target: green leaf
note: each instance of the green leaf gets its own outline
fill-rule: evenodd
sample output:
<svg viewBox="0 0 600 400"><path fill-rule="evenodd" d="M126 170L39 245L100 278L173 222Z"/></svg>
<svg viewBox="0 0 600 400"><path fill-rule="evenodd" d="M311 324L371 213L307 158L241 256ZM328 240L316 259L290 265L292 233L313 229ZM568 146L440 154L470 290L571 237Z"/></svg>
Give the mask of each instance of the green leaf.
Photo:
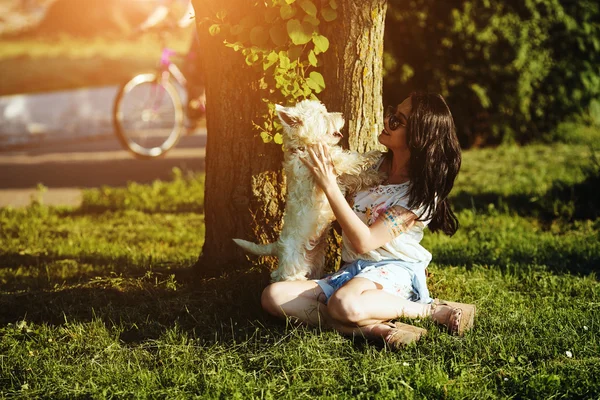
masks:
<svg viewBox="0 0 600 400"><path fill-rule="evenodd" d="M225 46L228 47L232 48L236 52L243 48L243 44L240 42L236 42L234 43L226 43Z"/></svg>
<svg viewBox="0 0 600 400"><path fill-rule="evenodd" d="M274 142L277 144L283 144L283 135L282 137L281 133L276 133L274 136Z"/></svg>
<svg viewBox="0 0 600 400"><path fill-rule="evenodd" d="M303 52L303 47L298 45L294 46L292 46L288 49L287 54L290 60L298 60L301 56Z"/></svg>
<svg viewBox="0 0 600 400"><path fill-rule="evenodd" d="M227 10L221 10L217 12L216 16L219 20L223 21L227 15Z"/></svg>
<svg viewBox="0 0 600 400"><path fill-rule="evenodd" d="M262 131L260 134L261 138L262 139L264 143L270 143L272 140L273 142L273 137L267 132L266 131Z"/></svg>
<svg viewBox="0 0 600 400"><path fill-rule="evenodd" d="M259 87L261 90L265 90L268 89L269 86L265 80L264 76L263 78L262 76L261 79L259 81ZM266 68L264 68L265 59L263 59L263 67L266 71Z"/></svg>
<svg viewBox="0 0 600 400"><path fill-rule="evenodd" d="M239 24L232 26L231 31L230 29L231 34L235 35L239 35L243 33L246 29L243 25Z"/></svg>
<svg viewBox="0 0 600 400"><path fill-rule="evenodd" d="M303 88L303 94L305 98L307 98L311 95L312 91L310 87L308 85L304 85Z"/></svg>
<svg viewBox="0 0 600 400"><path fill-rule="evenodd" d="M469 87L477 96L479 100L482 107L486 109L490 107L491 107L492 104L490 99L487 94L487 92L485 88L475 83L474 83L469 86Z"/></svg>
<svg viewBox="0 0 600 400"><path fill-rule="evenodd" d="M288 70L287 69L289 68L290 64L290 60L286 52L282 51L280 51L278 57L279 55L279 64L280 68Z"/></svg>
<svg viewBox="0 0 600 400"><path fill-rule="evenodd" d="M261 26L256 26L251 30L250 35L250 40L253 45L257 46L261 46L265 45L268 41L269 39L269 35L265 29Z"/></svg>
<svg viewBox="0 0 600 400"><path fill-rule="evenodd" d="M600 39L599 41L597 37L591 37L592 43L596 52L599 52L600 50Z"/></svg>
<svg viewBox="0 0 600 400"><path fill-rule="evenodd" d="M285 0L287 5L289 5L295 2L297 0Z"/></svg>
<svg viewBox="0 0 600 400"><path fill-rule="evenodd" d="M286 26L287 28L288 35L294 44L298 45L302 45L307 43L311 40L312 36L313 28L310 24L302 23L296 19L292 19L288 21Z"/></svg>
<svg viewBox="0 0 600 400"><path fill-rule="evenodd" d="M316 27L317 26L320 24L320 20L317 18L309 15L305 15L307 16L304 16L303 21L304 22Z"/></svg>
<svg viewBox="0 0 600 400"><path fill-rule="evenodd" d="M312 71L309 75L309 77L306 81L307 85L317 93L320 93L325 87L325 83L322 75L316 71Z"/></svg>
<svg viewBox="0 0 600 400"><path fill-rule="evenodd" d="M263 60L263 69L266 70L269 68L279 60L279 56L276 52L272 51Z"/></svg>
<svg viewBox="0 0 600 400"><path fill-rule="evenodd" d="M256 16L252 14L247 14L240 22L240 24L244 26L245 28L250 29L254 27L259 25L258 20Z"/></svg>
<svg viewBox="0 0 600 400"><path fill-rule="evenodd" d="M329 40L324 36L320 35L316 35L312 37L312 40L315 46L316 54L322 53L326 51L329 47Z"/></svg>
<svg viewBox="0 0 600 400"><path fill-rule="evenodd" d="M277 47L284 46L288 41L289 37L287 33L286 29L282 24L278 24L271 27L269 31L269 34L272 41Z"/></svg>
<svg viewBox="0 0 600 400"><path fill-rule="evenodd" d="M317 9L314 3L310 0L299 0L299 4L300 6L305 12L307 14L314 17L317 15Z"/></svg>
<svg viewBox="0 0 600 400"><path fill-rule="evenodd" d="M316 67L317 67L318 63L317 57L316 56L313 50L309 51L308 60L311 66Z"/></svg>
<svg viewBox="0 0 600 400"><path fill-rule="evenodd" d="M253 65L259 59L259 55L256 52L252 51L246 56L245 60L248 65Z"/></svg>
<svg viewBox="0 0 600 400"><path fill-rule="evenodd" d="M332 9L336 10L338 6L337 5L336 0L330 0L329 5Z"/></svg>
<svg viewBox="0 0 600 400"><path fill-rule="evenodd" d="M215 36L219 34L221 29L221 28L219 24L214 24L209 27L209 33L211 36Z"/></svg>
<svg viewBox="0 0 600 400"><path fill-rule="evenodd" d="M278 11L278 8L268 7L265 12L264 15L265 22L269 24L275 23L276 19L280 16L280 11Z"/></svg>
<svg viewBox="0 0 600 400"><path fill-rule="evenodd" d="M278 89L283 87L284 86L281 82L282 80L281 76L277 75L274 75L275 79L275 87Z"/></svg>
<svg viewBox="0 0 600 400"><path fill-rule="evenodd" d="M593 100L590 102L589 109L589 115L594 124L600 126L600 101L598 100Z"/></svg>
<svg viewBox="0 0 600 400"><path fill-rule="evenodd" d="M295 16L296 12L295 8L288 5L282 5L280 8L280 15L283 20L287 20Z"/></svg>
<svg viewBox="0 0 600 400"><path fill-rule="evenodd" d="M330 22L336 19L337 17L337 11L332 8L326 7L321 10L321 15L326 22Z"/></svg>

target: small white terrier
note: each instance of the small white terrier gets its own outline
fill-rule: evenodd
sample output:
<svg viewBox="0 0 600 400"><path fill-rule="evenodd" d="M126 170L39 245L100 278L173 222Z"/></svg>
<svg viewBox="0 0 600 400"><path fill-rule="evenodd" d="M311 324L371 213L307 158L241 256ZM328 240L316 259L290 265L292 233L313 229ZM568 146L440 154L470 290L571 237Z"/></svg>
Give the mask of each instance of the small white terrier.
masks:
<svg viewBox="0 0 600 400"><path fill-rule="evenodd" d="M371 167L381 156L380 152L374 151L364 154L343 149L336 145L342 137L340 131L345 123L341 113L329 113L323 104L317 101L303 100L294 107L288 108L276 105L276 112L283 125L284 170L287 182L287 195L282 232L277 242L266 244L257 244L239 239L232 239L241 247L252 254L277 256L279 260L279 268L270 274L273 281L282 281L305 280L309 278L319 278L323 275L325 259L326 240L331 224L335 217L326 197L316 184L312 174L300 158L307 156L306 147L321 143L327 147L331 156L342 192L358 191L362 188L379 184L382 179L379 173Z"/></svg>

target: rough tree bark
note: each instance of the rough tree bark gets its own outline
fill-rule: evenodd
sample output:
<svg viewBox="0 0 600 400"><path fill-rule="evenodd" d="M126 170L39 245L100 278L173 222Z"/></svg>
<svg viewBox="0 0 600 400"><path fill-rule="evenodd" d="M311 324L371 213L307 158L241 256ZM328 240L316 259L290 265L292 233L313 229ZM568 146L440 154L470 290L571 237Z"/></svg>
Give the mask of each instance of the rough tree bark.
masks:
<svg viewBox="0 0 600 400"><path fill-rule="evenodd" d="M255 72L247 66L240 54L224 46L221 38L209 36L207 24L201 24L199 30L205 64L204 70L207 95L207 123L205 213L206 232L205 243L197 264L198 271L204 275L217 275L226 270L234 270L247 264L246 255L230 240L235 237L261 242L270 242L277 239L284 207L285 183L281 170L282 152L280 145L264 144L252 127L251 120L258 121L264 106L261 100ZM330 41L330 49L324 54L322 71L327 87L320 97L330 111L342 111L346 119L345 145L360 151L372 149L377 145L377 133L381 130L382 114L382 69L383 35L386 0L364 0L360 2L338 1L338 18L332 23L324 23L323 33ZM240 7L240 2L235 0L222 0L217 4L201 0L193 0L197 19L200 23L204 17L213 19L217 12L224 9L231 15L251 12L251 7Z"/></svg>
<svg viewBox="0 0 600 400"><path fill-rule="evenodd" d="M322 72L327 87L320 98L329 110L342 112L346 120L344 136L350 149L360 151L367 151L379 147L377 138L383 127L382 89L383 85L383 41L387 0L364 0L360 1L338 1L338 18L332 22L324 25L323 33L330 41L330 48L324 55Z"/></svg>

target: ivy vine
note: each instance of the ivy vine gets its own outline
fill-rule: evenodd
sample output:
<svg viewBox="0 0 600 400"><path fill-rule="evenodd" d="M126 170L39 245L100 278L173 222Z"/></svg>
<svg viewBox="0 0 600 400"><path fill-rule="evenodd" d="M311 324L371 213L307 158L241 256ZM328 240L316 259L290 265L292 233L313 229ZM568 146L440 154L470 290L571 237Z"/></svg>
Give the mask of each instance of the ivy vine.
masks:
<svg viewBox="0 0 600 400"><path fill-rule="evenodd" d="M327 23L336 20L338 6L336 0L266 0L254 2L255 10L235 23L229 19L226 11L219 11L208 32L213 36L222 36L226 46L244 55L246 63L260 72L259 86L264 92L262 100L267 106L260 122L253 121L253 125L264 142L282 144L281 126L275 115L275 103L295 102L305 99L317 99L316 95L324 90L325 84L322 74L316 70L321 64L320 56L329 49L329 40L321 34L319 28L323 22Z"/></svg>

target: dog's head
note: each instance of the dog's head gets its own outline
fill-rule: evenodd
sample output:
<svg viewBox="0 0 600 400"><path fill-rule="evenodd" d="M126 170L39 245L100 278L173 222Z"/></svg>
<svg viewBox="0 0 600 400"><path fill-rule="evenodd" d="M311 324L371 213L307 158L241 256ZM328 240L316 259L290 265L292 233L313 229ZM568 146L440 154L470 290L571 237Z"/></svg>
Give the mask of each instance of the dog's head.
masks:
<svg viewBox="0 0 600 400"><path fill-rule="evenodd" d="M323 104L318 101L310 100L304 100L291 107L284 107L276 104L276 112L283 125L283 140L284 146L288 149L299 149L311 145L322 143L329 146L336 145L342 137L340 131L345 123L341 113L330 113Z"/></svg>

